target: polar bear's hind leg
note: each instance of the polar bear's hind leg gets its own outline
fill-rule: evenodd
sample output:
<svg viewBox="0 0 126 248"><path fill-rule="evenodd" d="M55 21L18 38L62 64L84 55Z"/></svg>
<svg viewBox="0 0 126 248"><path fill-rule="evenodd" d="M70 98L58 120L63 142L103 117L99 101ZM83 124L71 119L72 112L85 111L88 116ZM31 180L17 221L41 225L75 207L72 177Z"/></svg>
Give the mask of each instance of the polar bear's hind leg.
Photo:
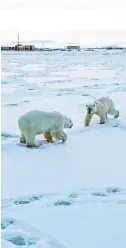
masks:
<svg viewBox="0 0 126 248"><path fill-rule="evenodd" d="M118 118L119 116L119 112L120 111L116 110L116 114L115 114L114 118Z"/></svg>
<svg viewBox="0 0 126 248"><path fill-rule="evenodd" d="M113 115L114 115L114 118L118 118L119 116L119 111L116 109L114 109L110 108L108 112L108 114Z"/></svg>
<svg viewBox="0 0 126 248"><path fill-rule="evenodd" d="M52 136L50 132L45 132L44 134L44 138L48 141L46 142L53 143L53 141Z"/></svg>
<svg viewBox="0 0 126 248"><path fill-rule="evenodd" d="M105 119L106 117L103 113L100 117L100 124L104 124L105 123Z"/></svg>

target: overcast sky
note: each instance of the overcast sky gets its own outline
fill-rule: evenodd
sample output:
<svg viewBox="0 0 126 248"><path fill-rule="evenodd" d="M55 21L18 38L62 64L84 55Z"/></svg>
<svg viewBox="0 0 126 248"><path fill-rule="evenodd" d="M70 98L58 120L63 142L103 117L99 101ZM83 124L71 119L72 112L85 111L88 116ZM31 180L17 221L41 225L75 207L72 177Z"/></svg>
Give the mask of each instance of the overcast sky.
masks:
<svg viewBox="0 0 126 248"><path fill-rule="evenodd" d="M31 40L35 39L44 40L52 40L58 43L67 43L69 42L85 44L85 45L90 44L108 44L106 43L126 44L126 0L0 0L0 42L9 41L7 42L13 41L17 39L17 34L20 34L20 40Z"/></svg>

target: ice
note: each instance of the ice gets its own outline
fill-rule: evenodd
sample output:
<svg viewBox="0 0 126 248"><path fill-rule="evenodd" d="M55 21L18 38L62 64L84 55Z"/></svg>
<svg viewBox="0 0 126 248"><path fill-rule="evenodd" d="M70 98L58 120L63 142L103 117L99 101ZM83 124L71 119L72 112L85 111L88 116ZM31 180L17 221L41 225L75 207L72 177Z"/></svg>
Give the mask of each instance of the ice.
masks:
<svg viewBox="0 0 126 248"><path fill-rule="evenodd" d="M37 52L11 52L2 52L2 131L1 135L2 147L2 220L1 224L2 232L2 247L9 248L19 247L42 248L75 248L80 247L93 248L126 248L126 158L125 154L126 146L126 78L125 70L126 64L126 52L85 51L77 52L53 52L49 53ZM38 149L29 149L24 146L19 145L19 131L17 123L19 116L25 112L34 109L39 109L47 111L56 110L71 117L74 123L72 130L65 130L68 136L66 143L61 143L47 144L43 142ZM108 96L112 98L120 112L119 119L114 119L110 116L104 125L99 125L99 118L94 116L91 124L88 128L84 127L84 118L86 111L85 105L89 102L91 102L102 96ZM41 135L36 137L37 142L42 141L43 136Z"/></svg>

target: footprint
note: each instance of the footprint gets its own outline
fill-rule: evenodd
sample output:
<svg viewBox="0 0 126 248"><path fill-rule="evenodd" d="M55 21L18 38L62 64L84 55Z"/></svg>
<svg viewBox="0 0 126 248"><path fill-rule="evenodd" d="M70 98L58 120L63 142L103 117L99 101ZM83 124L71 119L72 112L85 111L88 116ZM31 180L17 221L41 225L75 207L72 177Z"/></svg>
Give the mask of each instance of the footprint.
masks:
<svg viewBox="0 0 126 248"><path fill-rule="evenodd" d="M32 196L24 199L16 200L15 199L14 204L19 205L24 204L28 204L34 201L36 201L40 200L43 196L39 195L34 195Z"/></svg>
<svg viewBox="0 0 126 248"><path fill-rule="evenodd" d="M8 248L12 246L12 247L16 247L14 246L15 244L17 248L21 246L30 247L30 245L35 245L33 246L37 248L40 247L44 247L53 248L51 247L58 248L67 248L66 246L59 241L41 232L40 230L33 227L19 220L16 221L17 225L13 230L11 228L10 230L8 229L2 232L2 239L3 243L8 244Z"/></svg>
<svg viewBox="0 0 126 248"><path fill-rule="evenodd" d="M71 194L70 193L69 198L78 198L78 195L75 193Z"/></svg>
<svg viewBox="0 0 126 248"><path fill-rule="evenodd" d="M8 106L15 107L19 105L15 103L14 103L10 104L6 104L6 106Z"/></svg>
<svg viewBox="0 0 126 248"><path fill-rule="evenodd" d="M107 193L112 194L120 192L120 189L115 187L116 188L112 187L114 188L108 188L106 189Z"/></svg>
<svg viewBox="0 0 126 248"><path fill-rule="evenodd" d="M39 195L41 196L34 196L30 197L30 201L34 201L39 200L44 196Z"/></svg>
<svg viewBox="0 0 126 248"><path fill-rule="evenodd" d="M14 201L14 204L18 205L23 204L29 204L30 202L30 200L20 200L18 201Z"/></svg>
<svg viewBox="0 0 126 248"><path fill-rule="evenodd" d="M31 239L28 239L26 243L25 239L21 236L18 236L11 238L9 241L16 245L21 246L28 245L32 245L37 243Z"/></svg>
<svg viewBox="0 0 126 248"><path fill-rule="evenodd" d="M7 217L3 218L2 217L1 224L1 229L6 229L8 226L16 223L15 219Z"/></svg>
<svg viewBox="0 0 126 248"><path fill-rule="evenodd" d="M30 91L35 89L32 88L27 89L30 90Z"/></svg>
<svg viewBox="0 0 126 248"><path fill-rule="evenodd" d="M54 203L54 206L68 206L72 204L71 202L65 201L58 201Z"/></svg>
<svg viewBox="0 0 126 248"><path fill-rule="evenodd" d="M95 192L90 195L95 196L102 196L106 197L108 195L101 193L95 193Z"/></svg>
<svg viewBox="0 0 126 248"><path fill-rule="evenodd" d="M6 138L17 138L18 136L18 135L5 132L2 132L1 135L1 137Z"/></svg>
<svg viewBox="0 0 126 248"><path fill-rule="evenodd" d="M25 245L25 239L24 238L20 236L17 236L9 240L11 242L16 245L20 246Z"/></svg>
<svg viewBox="0 0 126 248"><path fill-rule="evenodd" d="M15 231L11 230L3 234L3 239L6 239L4 240L9 241L14 244L18 246L31 245L36 244L38 242L38 238L34 237L32 237L29 235L21 231Z"/></svg>

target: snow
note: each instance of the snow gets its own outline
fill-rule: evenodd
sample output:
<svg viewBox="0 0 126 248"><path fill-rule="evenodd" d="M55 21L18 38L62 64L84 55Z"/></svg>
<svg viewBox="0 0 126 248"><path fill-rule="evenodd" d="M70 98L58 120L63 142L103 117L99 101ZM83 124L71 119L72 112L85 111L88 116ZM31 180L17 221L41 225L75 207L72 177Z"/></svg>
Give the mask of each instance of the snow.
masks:
<svg viewBox="0 0 126 248"><path fill-rule="evenodd" d="M37 248L41 247L48 248L78 248L85 247L90 248L94 247L101 248L125 248L126 246L126 171L126 158L125 154L126 134L126 76L125 72L126 62L126 53L118 51L117 53L109 52L104 56L105 51L84 52L64 52L42 53L36 52L32 53L20 52L2 52L2 137L1 135L2 146L2 246L7 248L12 247L29 247ZM43 143L38 149L29 149L24 146L19 145L19 133L17 122L20 115L32 109L39 109L48 111L56 110L69 116L73 119L74 125L71 130L65 130L68 136L66 143L47 144ZM90 126L86 128L83 124L86 111L85 104L103 96L108 96L112 98L120 112L120 117L118 119L109 118L104 125L99 125L99 117L94 117ZM42 141L43 137L41 135L37 137L38 142Z"/></svg>

